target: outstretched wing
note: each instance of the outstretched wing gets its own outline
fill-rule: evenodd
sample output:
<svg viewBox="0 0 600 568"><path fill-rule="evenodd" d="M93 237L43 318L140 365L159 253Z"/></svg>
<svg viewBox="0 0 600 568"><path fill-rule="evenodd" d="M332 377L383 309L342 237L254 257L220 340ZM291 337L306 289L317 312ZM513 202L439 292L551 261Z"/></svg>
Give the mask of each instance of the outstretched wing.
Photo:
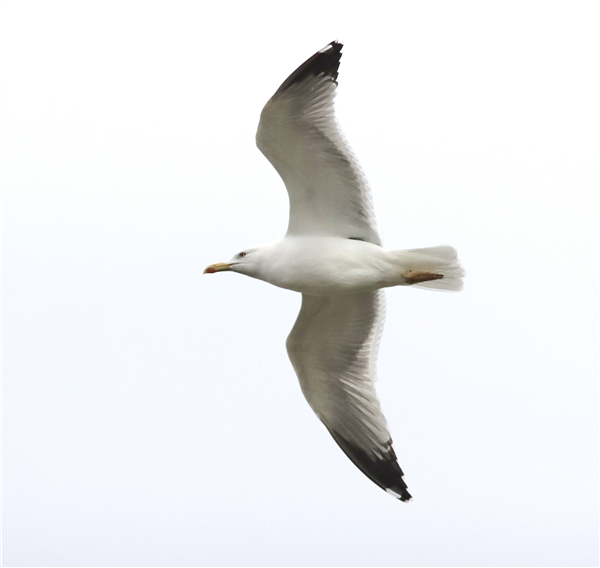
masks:
<svg viewBox="0 0 600 568"><path fill-rule="evenodd" d="M385 304L384 291L334 296L315 296L303 295L302 306L297 320L287 340L288 354L298 377L304 395L313 410L345 453L360 470L379 486L403 501L410 499L392 444L391 438L375 392L374 384L378 343L383 327Z"/></svg>
<svg viewBox="0 0 600 568"><path fill-rule="evenodd" d="M365 178L358 164L335 121L333 103L336 90L342 44L334 41L315 54L287 78L263 109L256 137L257 146L275 168L285 183L290 201L289 235L321 235L360 239L375 244L381 244L377 230L370 191Z"/></svg>

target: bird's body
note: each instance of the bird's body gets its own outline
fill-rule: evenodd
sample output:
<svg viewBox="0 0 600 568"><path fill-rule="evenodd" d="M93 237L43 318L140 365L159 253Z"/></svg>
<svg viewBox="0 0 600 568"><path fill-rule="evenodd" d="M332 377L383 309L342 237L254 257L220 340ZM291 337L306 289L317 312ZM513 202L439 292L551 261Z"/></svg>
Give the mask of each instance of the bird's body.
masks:
<svg viewBox="0 0 600 568"><path fill-rule="evenodd" d="M254 257L251 269L232 261L230 269L267 282L276 286L309 295L320 296L366 292L388 287L411 284L406 274L416 270L426 271L431 268L439 267L439 259L432 255L435 250L442 249L452 258L454 250L449 247L437 247L433 249L391 250L359 240L325 236L289 235L281 240L249 250ZM449 288L451 281L450 274L446 274L445 288Z"/></svg>
<svg viewBox="0 0 600 568"><path fill-rule="evenodd" d="M333 41L309 59L288 77L263 109L257 133L257 145L282 177L290 197L290 218L287 234L279 241L242 250L228 262L211 265L204 272L235 271L303 294L301 311L286 343L289 356L307 401L341 448L362 472L390 494L404 501L410 498L374 388L378 344L383 328L385 300L383 288L398 286L419 286L449 290L461 290L463 273L453 247L445 246L407 250L389 250L382 246L378 233L368 184L334 119L333 104L342 45Z"/></svg>
<svg viewBox="0 0 600 568"><path fill-rule="evenodd" d="M397 284L401 276L401 269L394 265L394 258L385 249L367 242L350 239L343 239L335 237L320 237L290 236L274 244L274 255L281 256L282 260L269 263L269 267L278 267L280 262L287 264L285 270L265 270L266 281L277 286L310 295L323 296L371 291L390 285L395 275ZM293 271L295 278L288 277Z"/></svg>

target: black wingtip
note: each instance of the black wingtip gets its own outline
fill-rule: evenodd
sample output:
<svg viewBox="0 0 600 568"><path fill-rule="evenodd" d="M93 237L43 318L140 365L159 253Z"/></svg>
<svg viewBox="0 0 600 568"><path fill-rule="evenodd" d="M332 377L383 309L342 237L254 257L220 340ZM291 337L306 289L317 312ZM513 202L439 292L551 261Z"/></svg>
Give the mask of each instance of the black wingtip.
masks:
<svg viewBox="0 0 600 568"><path fill-rule="evenodd" d="M359 469L376 484L394 497L404 502L411 500L412 496L407 490L407 486L403 479L403 473L397 461L391 438L386 445L383 458L379 458L370 455L358 446L345 439L335 431L327 428L336 442L344 452Z"/></svg>
<svg viewBox="0 0 600 568"><path fill-rule="evenodd" d="M296 69L282 84L279 88L278 92L284 91L292 85L302 81L311 75L316 77L322 74L331 78L332 81L337 84L338 72L343 44L334 40L316 53Z"/></svg>

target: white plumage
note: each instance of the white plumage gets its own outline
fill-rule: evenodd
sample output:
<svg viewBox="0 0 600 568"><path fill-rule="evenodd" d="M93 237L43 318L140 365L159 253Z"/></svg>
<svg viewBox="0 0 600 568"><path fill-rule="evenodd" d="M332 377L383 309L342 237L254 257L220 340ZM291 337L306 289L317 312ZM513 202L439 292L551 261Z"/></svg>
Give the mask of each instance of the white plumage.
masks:
<svg viewBox="0 0 600 568"><path fill-rule="evenodd" d="M383 327L385 300L383 287L414 285L449 290L461 290L463 273L453 248L448 246L396 251L383 248L378 234L368 183L336 123L333 108L342 44L333 41L309 59L287 78L263 109L257 133L257 145L281 176L289 193L290 211L288 231L283 239L263 246L244 249L228 262L211 265L204 272L236 271L303 294L301 311L286 343L289 356L307 401L341 448L362 472L389 493L402 500L410 498L374 388L377 349Z"/></svg>

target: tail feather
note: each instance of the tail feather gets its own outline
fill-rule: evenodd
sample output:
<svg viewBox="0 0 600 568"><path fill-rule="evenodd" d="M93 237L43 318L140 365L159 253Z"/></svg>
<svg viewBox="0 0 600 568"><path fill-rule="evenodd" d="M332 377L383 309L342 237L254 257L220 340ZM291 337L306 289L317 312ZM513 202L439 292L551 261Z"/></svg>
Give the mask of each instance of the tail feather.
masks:
<svg viewBox="0 0 600 568"><path fill-rule="evenodd" d="M421 282L411 285L430 289L452 291L460 291L463 287L463 280L465 272L458 259L456 250L450 246L442 245L440 246L406 250L409 255L412 270L419 270L432 272L443 275L443 278Z"/></svg>

